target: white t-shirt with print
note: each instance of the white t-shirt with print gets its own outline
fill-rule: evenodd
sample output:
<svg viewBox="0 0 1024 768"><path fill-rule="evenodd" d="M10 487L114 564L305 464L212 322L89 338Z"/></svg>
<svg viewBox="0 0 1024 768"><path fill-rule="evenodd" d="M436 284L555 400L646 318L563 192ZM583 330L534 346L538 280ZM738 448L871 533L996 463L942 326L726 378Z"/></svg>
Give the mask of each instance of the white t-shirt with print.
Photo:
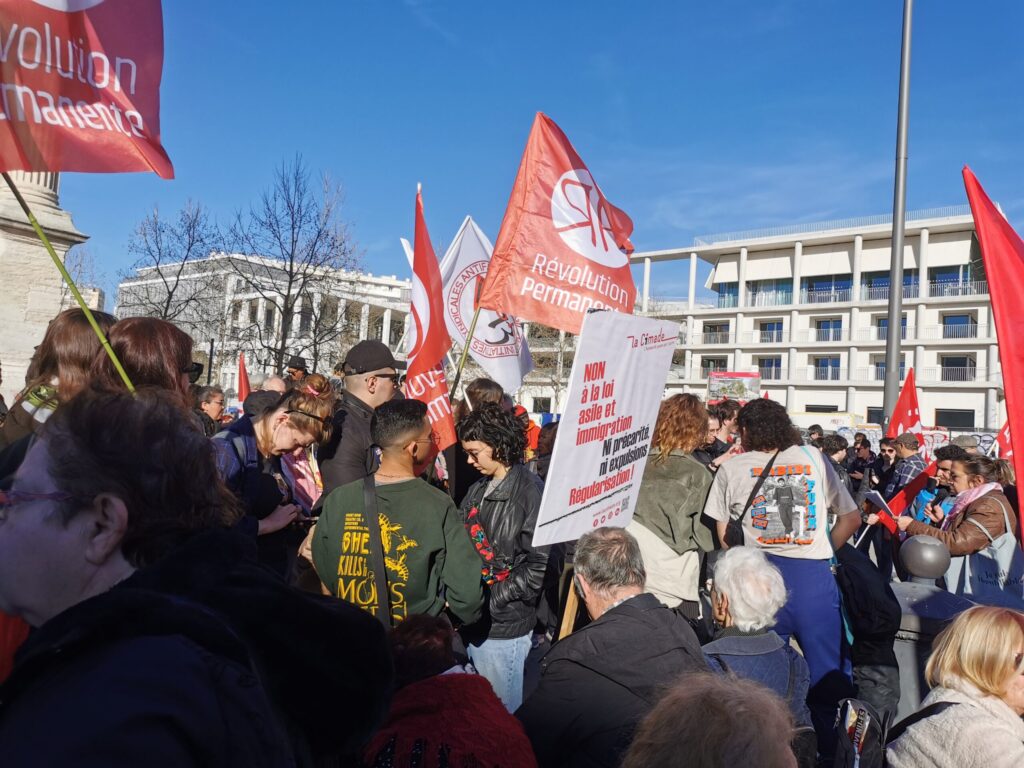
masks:
<svg viewBox="0 0 1024 768"><path fill-rule="evenodd" d="M806 446L792 446L778 454L749 511L744 516L744 507L757 480L773 454L757 451L740 454L722 464L711 487L704 511L709 518L723 522L743 516L744 543L748 546L758 546L769 553L792 558L826 560L833 555L828 538L827 516L830 511L841 516L857 513L857 505L831 466L818 449Z"/></svg>

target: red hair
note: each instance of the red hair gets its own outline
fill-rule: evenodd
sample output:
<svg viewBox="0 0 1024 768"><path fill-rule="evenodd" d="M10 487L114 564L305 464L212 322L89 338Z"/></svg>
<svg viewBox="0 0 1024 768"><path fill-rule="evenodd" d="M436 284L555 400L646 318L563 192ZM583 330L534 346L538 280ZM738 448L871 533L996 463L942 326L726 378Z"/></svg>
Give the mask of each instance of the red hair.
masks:
<svg viewBox="0 0 1024 768"><path fill-rule="evenodd" d="M109 334L110 344L136 389L149 387L166 390L176 395L183 407L190 408L189 383L185 375L192 363L193 342L190 336L168 321L149 317L133 317L118 321ZM119 390L124 388L123 382L106 352L101 349L94 357L91 370L95 386L109 390Z"/></svg>
<svg viewBox="0 0 1024 768"><path fill-rule="evenodd" d="M56 378L59 402L66 402L85 387L89 380L90 367L97 353L101 351L101 343L82 309L74 308L63 311L51 321L41 342L34 353L28 373L27 391L41 385L48 385ZM112 315L97 311L92 313L103 333L108 336L116 320Z"/></svg>

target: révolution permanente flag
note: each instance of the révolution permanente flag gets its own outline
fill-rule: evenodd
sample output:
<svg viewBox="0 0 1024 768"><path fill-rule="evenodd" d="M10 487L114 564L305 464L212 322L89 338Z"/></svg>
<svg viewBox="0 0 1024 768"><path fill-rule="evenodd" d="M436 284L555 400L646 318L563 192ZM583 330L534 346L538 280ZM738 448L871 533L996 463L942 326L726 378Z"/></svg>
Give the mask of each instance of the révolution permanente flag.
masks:
<svg viewBox="0 0 1024 768"><path fill-rule="evenodd" d="M474 312L475 301L488 270L493 248L489 240L472 219L467 216L441 262L445 320L450 336L464 347L467 342ZM533 361L520 323L515 317L491 310L481 310L474 330L470 353L491 379L499 383L506 392L514 392L519 389L525 376L533 369Z"/></svg>
<svg viewBox="0 0 1024 768"><path fill-rule="evenodd" d="M452 344L443 319L444 313L439 265L430 241L423 212L422 194L419 190L416 195L414 253L412 275L412 316L408 340L408 373L405 392L407 396L425 402L438 446L442 450L455 443L456 435L443 360Z"/></svg>
<svg viewBox="0 0 1024 768"><path fill-rule="evenodd" d="M160 142L159 95L163 61L163 36L161 0L0 0L0 170L109 172L152 171L164 178L173 178L173 167Z"/></svg>
<svg viewBox="0 0 1024 768"><path fill-rule="evenodd" d="M537 113L512 191L479 302L479 306L578 334L585 314L589 308L609 308L627 314L633 314L636 291L627 257L634 250L629 238L634 227L628 216L609 202L564 133L544 113Z"/></svg>
<svg viewBox="0 0 1024 768"><path fill-rule="evenodd" d="M886 437L894 438L906 432L914 433L923 444L923 429L918 398L916 388L914 369L910 368L907 373L906 378L893 412L890 417Z"/></svg>
<svg viewBox="0 0 1024 768"><path fill-rule="evenodd" d="M1024 378L1024 314L1019 310L1020 287L1024 282L1024 242L989 198L970 169L964 166L963 175L986 273L998 340L1008 420L1007 424L1010 434L1024 434ZM1014 455L1012 459L1017 477L1024 471L1024 457L1019 462Z"/></svg>

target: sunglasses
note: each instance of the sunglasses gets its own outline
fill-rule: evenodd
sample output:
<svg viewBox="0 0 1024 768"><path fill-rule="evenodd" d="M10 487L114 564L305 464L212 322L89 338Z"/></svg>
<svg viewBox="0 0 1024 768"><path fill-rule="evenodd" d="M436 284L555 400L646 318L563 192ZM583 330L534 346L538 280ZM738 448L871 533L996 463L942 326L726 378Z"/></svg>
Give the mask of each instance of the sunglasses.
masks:
<svg viewBox="0 0 1024 768"><path fill-rule="evenodd" d="M199 362L194 362L188 367L181 372L188 374L189 382L193 384L197 383L204 370L204 365Z"/></svg>
<svg viewBox="0 0 1024 768"><path fill-rule="evenodd" d="M285 411L285 414L300 414L306 417L322 423L326 426L330 424L332 420L331 417L320 417L306 411L295 409L290 409Z"/></svg>

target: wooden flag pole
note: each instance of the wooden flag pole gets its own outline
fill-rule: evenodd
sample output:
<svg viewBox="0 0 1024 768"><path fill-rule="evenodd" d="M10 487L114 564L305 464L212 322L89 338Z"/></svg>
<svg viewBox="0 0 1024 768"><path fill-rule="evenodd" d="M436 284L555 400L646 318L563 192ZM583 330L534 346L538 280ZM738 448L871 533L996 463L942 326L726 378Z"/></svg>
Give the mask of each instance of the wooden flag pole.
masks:
<svg viewBox="0 0 1024 768"><path fill-rule="evenodd" d="M24 198L7 172L2 172L3 177L28 219L38 237L45 247L55 265L70 289L77 303L83 312L129 392L134 393L135 389L128 375L111 347L109 342L83 298L74 281L66 269Z"/></svg>
<svg viewBox="0 0 1024 768"><path fill-rule="evenodd" d="M459 383L467 360L480 312L479 306L475 311L471 322L466 342L463 348L451 390L452 393L457 392Z"/></svg>

